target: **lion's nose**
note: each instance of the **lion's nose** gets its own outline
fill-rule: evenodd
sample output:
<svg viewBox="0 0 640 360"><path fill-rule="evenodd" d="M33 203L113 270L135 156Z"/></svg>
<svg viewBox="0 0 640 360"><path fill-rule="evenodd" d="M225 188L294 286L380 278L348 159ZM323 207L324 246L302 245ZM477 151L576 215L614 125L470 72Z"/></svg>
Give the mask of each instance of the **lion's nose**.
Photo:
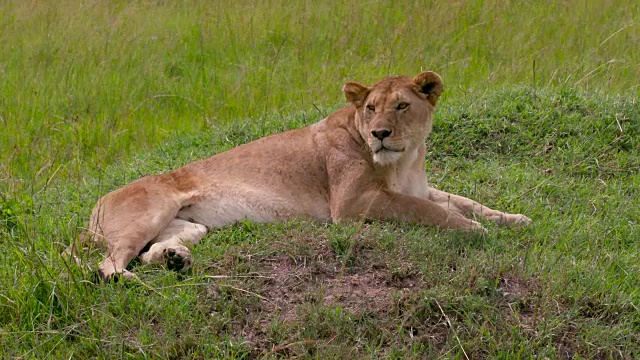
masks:
<svg viewBox="0 0 640 360"><path fill-rule="evenodd" d="M374 137L382 141L383 139L388 137L391 135L392 131L387 129L375 129L377 130L372 130L371 133Z"/></svg>

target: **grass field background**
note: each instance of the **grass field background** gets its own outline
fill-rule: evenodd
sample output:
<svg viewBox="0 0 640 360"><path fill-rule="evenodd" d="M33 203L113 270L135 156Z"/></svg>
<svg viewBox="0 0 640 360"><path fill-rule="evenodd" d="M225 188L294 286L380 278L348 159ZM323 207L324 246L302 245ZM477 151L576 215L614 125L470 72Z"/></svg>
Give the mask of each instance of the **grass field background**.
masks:
<svg viewBox="0 0 640 360"><path fill-rule="evenodd" d="M563 1L534 2L462 1L260 2L64 1L9 1L0 3L0 244L5 250L0 257L0 356L24 358L146 358L277 357L504 358L529 357L638 358L640 345L639 191L640 187L640 3L625 1ZM413 75L427 68L442 74L446 86L429 146L427 166L433 186L481 200L490 206L532 216L535 226L516 230L490 226L489 236L468 238L459 234L396 224L348 224L323 226L300 222L274 225L242 224L213 232L194 251L197 267L183 278L161 268L136 266L141 282L106 284L93 282L93 270L100 256L95 248L82 252L83 266L68 263L59 254L83 227L95 200L103 193L144 174L157 173L271 133L312 123L345 103L339 87L347 80L371 83L388 74Z"/></svg>

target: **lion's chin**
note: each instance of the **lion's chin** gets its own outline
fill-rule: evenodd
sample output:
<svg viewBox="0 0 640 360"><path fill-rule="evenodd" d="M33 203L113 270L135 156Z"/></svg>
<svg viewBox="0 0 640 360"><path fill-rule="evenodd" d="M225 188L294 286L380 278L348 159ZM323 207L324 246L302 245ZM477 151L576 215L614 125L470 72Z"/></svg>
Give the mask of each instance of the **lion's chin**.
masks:
<svg viewBox="0 0 640 360"><path fill-rule="evenodd" d="M403 153L402 151L380 150L380 151L373 153L373 158L374 162L380 165L390 165L396 163L402 157Z"/></svg>

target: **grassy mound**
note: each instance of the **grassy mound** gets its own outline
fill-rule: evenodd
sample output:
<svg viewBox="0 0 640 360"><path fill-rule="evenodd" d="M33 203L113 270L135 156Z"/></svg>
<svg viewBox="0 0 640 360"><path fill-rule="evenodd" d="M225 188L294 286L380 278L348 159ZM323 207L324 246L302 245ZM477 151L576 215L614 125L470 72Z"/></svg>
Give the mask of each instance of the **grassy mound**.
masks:
<svg viewBox="0 0 640 360"><path fill-rule="evenodd" d="M84 225L97 196L139 176L161 172L274 132L315 122L333 109L318 109L292 116L255 119L196 135L177 138L126 163L115 164L76 183L47 187L23 199L0 198L0 243L4 249L0 259L0 354L30 358L163 358L338 357L495 358L536 357L639 358L640 294L640 207L640 108L634 96L607 96L564 89L539 91L531 88L514 88L476 95L440 104L429 145L427 169L432 186L474 198L494 208L525 214L535 220L532 227L514 230L486 224L491 233L482 237L392 223L321 225L305 222L278 224L242 223L212 232L194 250L195 268L185 277L158 267L132 265L141 280L108 284L94 282L93 271L101 256L95 248L82 252L83 266L66 261L59 254Z"/></svg>

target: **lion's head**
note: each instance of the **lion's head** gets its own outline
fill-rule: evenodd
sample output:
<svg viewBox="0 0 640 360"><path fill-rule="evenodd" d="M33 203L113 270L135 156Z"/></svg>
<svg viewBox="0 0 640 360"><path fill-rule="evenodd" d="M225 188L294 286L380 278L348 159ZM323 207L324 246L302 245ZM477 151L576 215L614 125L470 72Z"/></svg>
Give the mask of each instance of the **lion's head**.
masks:
<svg viewBox="0 0 640 360"><path fill-rule="evenodd" d="M412 152L420 146L431 131L433 119L432 114L437 101L443 89L442 81L439 75L430 71L425 71L412 78L404 77L387 77L370 87L354 82L348 82L342 87L347 99L356 109L356 127L369 146L375 163L382 165L394 164L406 154Z"/></svg>

